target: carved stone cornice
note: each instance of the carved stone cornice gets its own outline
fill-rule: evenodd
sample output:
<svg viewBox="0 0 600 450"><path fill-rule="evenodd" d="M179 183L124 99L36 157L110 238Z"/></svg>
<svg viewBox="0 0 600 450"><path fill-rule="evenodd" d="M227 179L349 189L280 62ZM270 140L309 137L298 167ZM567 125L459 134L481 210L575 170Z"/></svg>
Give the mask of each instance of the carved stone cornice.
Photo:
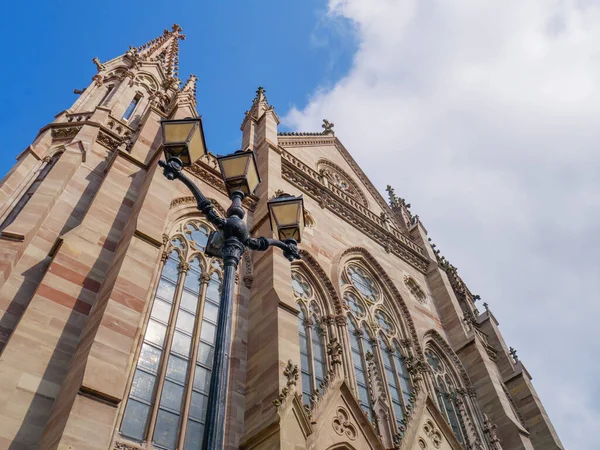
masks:
<svg viewBox="0 0 600 450"><path fill-rule="evenodd" d="M79 127L53 127L51 130L51 136L54 138L62 139L74 137L80 131L82 127L78 126Z"/></svg>
<svg viewBox="0 0 600 450"><path fill-rule="evenodd" d="M172 200L170 204L170 209L180 205L187 204L194 204L198 201L192 196L186 196L184 197L180 197ZM214 199L210 198L206 199L210 200L213 206L216 210L222 217L226 217L226 212L222 206Z"/></svg>
<svg viewBox="0 0 600 450"><path fill-rule="evenodd" d="M381 218L347 196L343 198L337 191L325 187L320 179L320 175L284 150L282 154L282 177L321 203L321 206L330 210L373 240L423 273L426 273L430 261L424 256L423 251L420 247L398 231L388 231L385 227Z"/></svg>
<svg viewBox="0 0 600 450"><path fill-rule="evenodd" d="M111 150L117 150L117 149L121 143L121 141L100 130L97 137L97 142L98 142L106 147Z"/></svg>

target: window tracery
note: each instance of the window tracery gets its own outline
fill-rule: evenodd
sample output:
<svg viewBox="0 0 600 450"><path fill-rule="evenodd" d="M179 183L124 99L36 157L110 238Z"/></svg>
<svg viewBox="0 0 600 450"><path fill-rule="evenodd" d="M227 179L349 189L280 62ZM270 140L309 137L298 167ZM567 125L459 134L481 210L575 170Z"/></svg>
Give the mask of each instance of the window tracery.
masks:
<svg viewBox="0 0 600 450"><path fill-rule="evenodd" d="M318 391L324 381L328 370L325 349L326 331L322 324L323 312L319 305L320 299L316 296L315 291L305 276L298 271L292 271L292 290L300 310L298 317L298 329L300 344L302 389L303 404L311 404L311 400Z"/></svg>
<svg viewBox="0 0 600 450"><path fill-rule="evenodd" d="M346 306L348 334L358 397L362 409L374 420L373 404L369 394L367 374L367 354L373 354L376 369L387 388L387 398L390 402L390 425L398 431L403 430L402 423L405 416L412 392L412 386L405 362L405 357L398 342L402 338L401 327L396 324L393 315L389 313L389 301L381 286L372 275L370 271L357 260L352 260L345 266L341 276L342 294Z"/></svg>
<svg viewBox="0 0 600 450"><path fill-rule="evenodd" d="M210 229L209 225L200 220L192 219L180 223L167 245L162 269L143 336L142 343L120 429L121 435L136 441L151 441L154 446L169 450L177 448L189 449L198 448L202 442L210 381L220 299L220 288L222 276L221 260L206 257L202 252Z"/></svg>
<svg viewBox="0 0 600 450"><path fill-rule="evenodd" d="M356 183L337 165L327 160L322 160L317 163L317 169L320 174L327 179L329 183L342 191L347 195L364 206L368 208L368 203L365 196Z"/></svg>

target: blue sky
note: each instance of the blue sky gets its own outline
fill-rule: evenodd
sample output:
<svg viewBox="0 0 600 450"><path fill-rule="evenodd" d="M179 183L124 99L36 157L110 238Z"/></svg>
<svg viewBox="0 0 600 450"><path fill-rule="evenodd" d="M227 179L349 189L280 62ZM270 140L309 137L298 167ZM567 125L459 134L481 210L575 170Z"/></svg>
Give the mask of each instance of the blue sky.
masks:
<svg viewBox="0 0 600 450"><path fill-rule="evenodd" d="M326 2L319 0L305 0L301 2L263 1L257 3L245 1L219 1L215 2L181 1L167 5L164 1L126 2L104 2L100 4L71 1L38 1L31 2L2 2L0 9L0 27L8 40L4 46L4 70L0 71L3 105L0 115L0 131L3 137L0 162L0 177L12 166L14 159L35 137L37 130L52 120L55 114L69 107L76 99L73 89L86 87L97 70L91 61L95 55L104 61L124 53L130 45L138 46L159 35L174 23L179 23L187 37L180 45L180 76L184 81L191 72L199 78L197 93L199 113L204 115L208 146L214 153L227 153L237 149L240 144L240 127L244 111L249 108L257 86L265 86L269 100L281 115L293 105L304 106L315 87L331 85L347 72L356 43L352 34L339 34L323 21L327 8Z"/></svg>
<svg viewBox="0 0 600 450"><path fill-rule="evenodd" d="M335 122L335 132L382 193L388 183L411 203L443 255L456 265L467 284L490 305L508 345L514 346L532 376L535 387L566 449L591 450L598 447L590 432L600 425L599 391L600 367L593 355L600 354L600 301L600 259L600 153L597 146L600 141L600 7L597 1L506 0L499 2L472 0L349 0L168 2L3 2L0 8L0 29L4 39L0 84L2 88L0 176L12 166L14 159L35 137L36 131L76 100L73 89L86 87L96 70L90 59L97 55L103 62L153 38L174 23L179 23L188 37L181 45L180 76L198 75L198 110L204 116L208 147L215 153L228 153L240 146L240 123L258 85L263 85L282 122L280 129L319 131L323 117Z"/></svg>

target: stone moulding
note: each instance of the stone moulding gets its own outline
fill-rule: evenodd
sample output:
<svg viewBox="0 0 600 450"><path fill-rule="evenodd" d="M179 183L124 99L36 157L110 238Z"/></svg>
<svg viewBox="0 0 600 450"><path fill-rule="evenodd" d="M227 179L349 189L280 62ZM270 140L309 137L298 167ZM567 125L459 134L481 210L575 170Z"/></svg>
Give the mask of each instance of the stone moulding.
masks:
<svg viewBox="0 0 600 450"><path fill-rule="evenodd" d="M331 145L335 146L359 179L381 208L390 215L399 226L403 225L396 219L391 208L381 196L375 187L363 171L356 163L346 148L341 143L338 138L332 135L319 133L321 136L316 136L309 133L299 133L290 137L283 134L279 133L278 142L281 147L293 147L314 146ZM296 136L307 136L301 140Z"/></svg>
<svg viewBox="0 0 600 450"><path fill-rule="evenodd" d="M421 248L399 233L392 233L379 223L378 216L370 217L362 211L358 211L353 205L336 195L322 184L317 173L312 174L305 168L304 164L285 152L282 155L282 177L316 200L320 202L321 206L327 208L385 248L411 265L421 272L426 274L429 263L428 259L424 256Z"/></svg>

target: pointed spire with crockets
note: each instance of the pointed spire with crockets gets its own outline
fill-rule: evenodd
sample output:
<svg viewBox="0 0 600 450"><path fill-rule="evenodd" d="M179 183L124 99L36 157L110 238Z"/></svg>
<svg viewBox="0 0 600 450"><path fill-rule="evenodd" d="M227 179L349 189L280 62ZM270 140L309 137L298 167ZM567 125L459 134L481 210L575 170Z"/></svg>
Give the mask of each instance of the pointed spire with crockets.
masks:
<svg viewBox="0 0 600 450"><path fill-rule="evenodd" d="M193 74L191 74L185 84L181 89L181 93L184 94L188 94L195 105L196 101L196 87L197 77Z"/></svg>
<svg viewBox="0 0 600 450"><path fill-rule="evenodd" d="M178 24L174 24L169 32L166 28L162 35L142 45L137 48L137 54L141 61L152 61L159 62L168 77L178 78L179 60L179 40L185 40L185 35L181 33L182 29Z"/></svg>

